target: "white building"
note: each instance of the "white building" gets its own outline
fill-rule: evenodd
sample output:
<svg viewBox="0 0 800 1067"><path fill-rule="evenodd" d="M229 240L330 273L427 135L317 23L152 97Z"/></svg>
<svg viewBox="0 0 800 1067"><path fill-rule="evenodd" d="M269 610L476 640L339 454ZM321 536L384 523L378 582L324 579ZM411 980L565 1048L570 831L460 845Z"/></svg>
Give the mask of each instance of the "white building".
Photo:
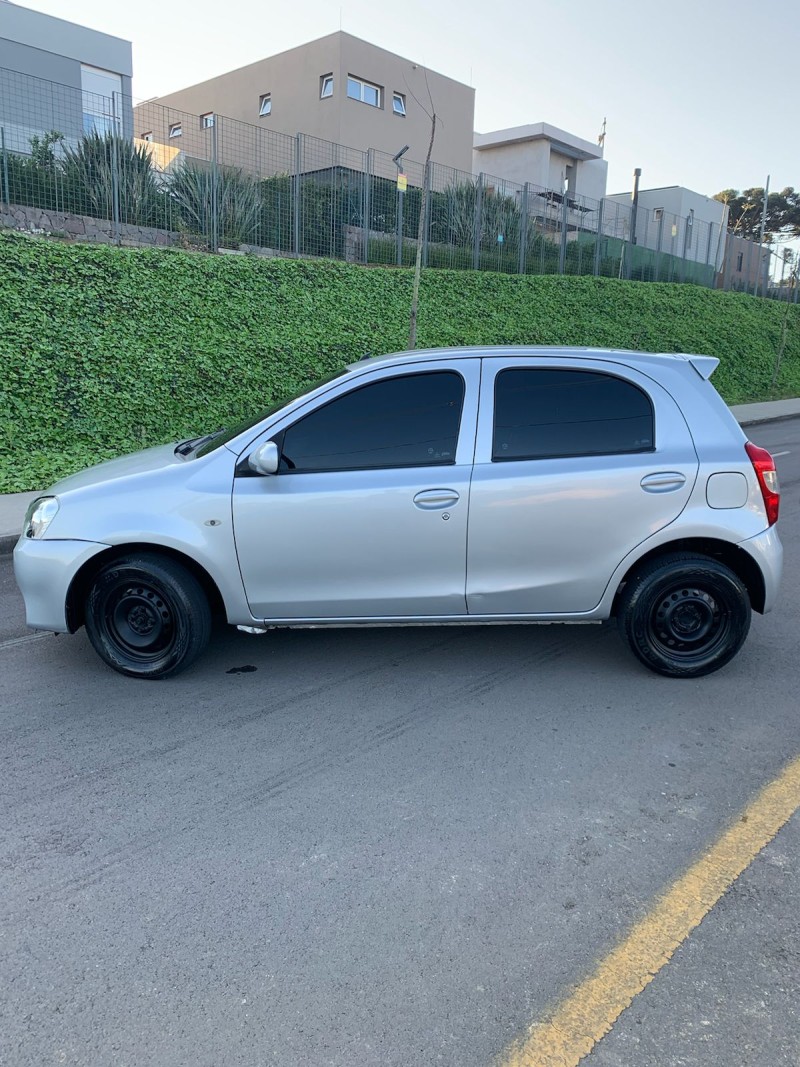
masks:
<svg viewBox="0 0 800 1067"><path fill-rule="evenodd" d="M606 195L607 164L603 158L603 149L599 146L546 123L539 123L474 135L473 146L473 174L484 173L522 186L526 183L562 194L572 199L584 197L599 201Z"/></svg>
<svg viewBox="0 0 800 1067"><path fill-rule="evenodd" d="M636 227L636 244L680 258L714 266L717 271L721 270L725 253L728 207L714 199L680 186L669 186L639 191ZM631 207L632 198L629 192L609 195L606 201ZM617 235L628 239L628 233Z"/></svg>

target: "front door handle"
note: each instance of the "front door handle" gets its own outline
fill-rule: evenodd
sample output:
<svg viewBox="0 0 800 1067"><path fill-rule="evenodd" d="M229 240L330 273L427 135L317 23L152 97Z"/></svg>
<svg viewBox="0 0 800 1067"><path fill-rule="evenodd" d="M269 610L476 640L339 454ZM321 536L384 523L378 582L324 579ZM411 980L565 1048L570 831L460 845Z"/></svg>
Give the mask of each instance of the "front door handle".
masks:
<svg viewBox="0 0 800 1067"><path fill-rule="evenodd" d="M415 495L413 499L414 504L419 508L423 510L438 510L454 506L460 499L459 495L455 490L445 488L443 489L432 489L420 492Z"/></svg>
<svg viewBox="0 0 800 1067"><path fill-rule="evenodd" d="M649 474L643 477L640 483L641 487L646 491L652 493L663 493L677 490L684 486L686 482L686 477L682 473L673 471L666 471Z"/></svg>

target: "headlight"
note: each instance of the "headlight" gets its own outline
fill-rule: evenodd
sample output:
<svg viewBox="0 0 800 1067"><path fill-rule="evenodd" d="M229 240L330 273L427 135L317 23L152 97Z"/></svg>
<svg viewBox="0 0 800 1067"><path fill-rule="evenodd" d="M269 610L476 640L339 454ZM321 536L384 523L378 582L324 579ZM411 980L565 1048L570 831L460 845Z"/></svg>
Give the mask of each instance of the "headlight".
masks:
<svg viewBox="0 0 800 1067"><path fill-rule="evenodd" d="M36 500L28 507L23 530L24 536L31 538L41 538L59 510L59 500L55 497L41 497Z"/></svg>

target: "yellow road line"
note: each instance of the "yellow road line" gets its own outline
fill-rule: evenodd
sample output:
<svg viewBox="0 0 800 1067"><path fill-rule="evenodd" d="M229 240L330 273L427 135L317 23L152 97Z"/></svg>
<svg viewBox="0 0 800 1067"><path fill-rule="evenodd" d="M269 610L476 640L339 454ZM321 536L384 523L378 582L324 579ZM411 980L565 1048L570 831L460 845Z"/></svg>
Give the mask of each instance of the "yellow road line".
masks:
<svg viewBox="0 0 800 1067"><path fill-rule="evenodd" d="M634 926L626 937L597 967L546 1019L531 1026L526 1037L516 1042L499 1058L498 1067L574 1067L612 1027L616 1020L661 969L685 939L800 806L800 758L796 759L772 782L765 787L718 842L659 898L648 915Z"/></svg>

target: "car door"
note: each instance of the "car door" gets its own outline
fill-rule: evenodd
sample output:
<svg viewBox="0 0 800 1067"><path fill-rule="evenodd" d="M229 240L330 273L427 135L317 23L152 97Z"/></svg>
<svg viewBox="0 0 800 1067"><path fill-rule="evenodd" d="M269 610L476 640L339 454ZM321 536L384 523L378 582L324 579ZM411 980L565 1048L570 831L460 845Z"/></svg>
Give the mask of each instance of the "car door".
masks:
<svg viewBox="0 0 800 1067"><path fill-rule="evenodd" d="M698 460L685 419L671 396L649 376L612 361L563 359L537 360L484 360L478 433L470 505L467 593L470 614L557 614L590 612L599 602L615 568L634 547L674 520L685 507L697 475Z"/></svg>
<svg viewBox="0 0 800 1067"><path fill-rule="evenodd" d="M238 464L233 493L234 529L241 573L253 616L266 620L331 619L466 615L466 540L469 488L476 429L481 360L460 358L369 369L274 425L253 447L271 439L278 443L282 462L275 476L252 476L245 462Z"/></svg>

